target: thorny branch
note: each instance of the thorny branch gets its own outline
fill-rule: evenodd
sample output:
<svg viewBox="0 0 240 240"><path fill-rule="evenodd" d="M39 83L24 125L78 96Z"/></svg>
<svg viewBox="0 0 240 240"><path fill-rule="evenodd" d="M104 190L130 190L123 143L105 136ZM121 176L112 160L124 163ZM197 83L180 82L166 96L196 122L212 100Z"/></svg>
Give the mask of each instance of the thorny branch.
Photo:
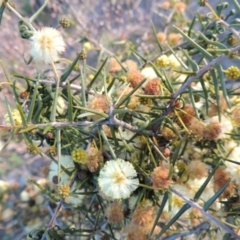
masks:
<svg viewBox="0 0 240 240"><path fill-rule="evenodd" d="M235 239L239 239L239 236L231 229L216 218L212 215L204 210L200 205L193 201L189 199L182 194L174 188L170 187L170 190L175 194L181 198L186 202L192 207L197 209L205 216L210 220L217 224L220 227L228 233L230 233Z"/></svg>
<svg viewBox="0 0 240 240"><path fill-rule="evenodd" d="M223 60L226 55L225 54L221 54L221 55L216 58L215 58L212 60L206 65L197 71L195 75L190 76L182 86L173 94L171 99L167 107L161 116L162 118L160 119L163 119L163 117L168 115L169 113L173 108L175 102L178 96L183 93L188 86L196 79L202 76L212 68L218 64ZM158 132L160 125L161 127L162 120L161 120L156 124L154 125L153 130L156 134ZM229 54L236 52L240 50L240 44L235 47L230 49L228 53Z"/></svg>

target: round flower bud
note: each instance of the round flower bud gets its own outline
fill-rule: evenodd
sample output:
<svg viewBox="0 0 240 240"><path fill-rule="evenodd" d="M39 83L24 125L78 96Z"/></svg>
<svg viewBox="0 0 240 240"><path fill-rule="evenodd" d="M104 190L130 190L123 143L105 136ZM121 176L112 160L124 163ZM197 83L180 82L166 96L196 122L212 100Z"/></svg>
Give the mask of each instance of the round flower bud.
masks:
<svg viewBox="0 0 240 240"><path fill-rule="evenodd" d="M87 51L88 51L92 49L92 46L90 42L85 42L83 45L84 49Z"/></svg>
<svg viewBox="0 0 240 240"><path fill-rule="evenodd" d="M234 45L238 44L239 40L233 35L231 33L228 37L227 41L228 45L232 46L236 46Z"/></svg>
<svg viewBox="0 0 240 240"><path fill-rule="evenodd" d="M168 42L170 46L175 46L175 45L179 44L182 38L180 34L176 33L170 33L167 37Z"/></svg>
<svg viewBox="0 0 240 240"><path fill-rule="evenodd" d="M19 96L19 97L23 99L27 99L29 97L30 93L31 92L25 91L24 91L20 93Z"/></svg>
<svg viewBox="0 0 240 240"><path fill-rule="evenodd" d="M122 70L122 68L118 61L114 58L110 58L110 68L109 73L114 73L118 72Z"/></svg>
<svg viewBox="0 0 240 240"><path fill-rule="evenodd" d="M108 223L117 223L121 222L124 218L123 207L120 201L116 201L112 203L107 207L106 212L105 214L108 220Z"/></svg>
<svg viewBox="0 0 240 240"><path fill-rule="evenodd" d="M158 32L157 35L158 41L159 39L160 44L163 44L165 42L166 38L166 34L163 32Z"/></svg>
<svg viewBox="0 0 240 240"><path fill-rule="evenodd" d="M49 154L51 157L55 157L57 154L56 147L54 146L50 146L48 150Z"/></svg>
<svg viewBox="0 0 240 240"><path fill-rule="evenodd" d="M240 76L240 69L236 66L232 66L230 67L224 71L226 77L231 80L237 80Z"/></svg>
<svg viewBox="0 0 240 240"><path fill-rule="evenodd" d="M64 198L68 197L70 194L70 189L69 185L65 184L61 185L60 185L58 189L58 192L61 197Z"/></svg>
<svg viewBox="0 0 240 240"><path fill-rule="evenodd" d="M172 181L169 178L169 165L167 164L163 164L160 166L155 168L151 174L153 186L154 189L158 190L159 188L163 188L165 189L169 187Z"/></svg>
<svg viewBox="0 0 240 240"><path fill-rule="evenodd" d="M137 70L138 68L138 66L136 62L130 59L128 60L126 60L123 64L123 65L128 71Z"/></svg>
<svg viewBox="0 0 240 240"><path fill-rule="evenodd" d="M78 149L74 149L71 154L74 161L82 164L86 164L87 162L87 154L85 150L80 148L76 148Z"/></svg>
<svg viewBox="0 0 240 240"><path fill-rule="evenodd" d="M155 78L153 79L148 81L144 89L144 93L147 95L159 95L161 91L160 90L160 80L159 78Z"/></svg>
<svg viewBox="0 0 240 240"><path fill-rule="evenodd" d="M20 113L17 109L14 109L11 113L13 121L13 124L16 125L21 125L22 123L22 119ZM9 125L11 124L11 120L9 119L11 119L8 114L5 114L4 117L6 124Z"/></svg>
<svg viewBox="0 0 240 240"><path fill-rule="evenodd" d="M127 79L130 84L130 86L134 88L144 79L144 75L143 75L137 70L131 70L133 71L129 71L127 74Z"/></svg>
<svg viewBox="0 0 240 240"><path fill-rule="evenodd" d="M213 122L215 121L211 122L204 128L203 133L203 137L208 140L213 140L217 138L220 134L222 131L221 126L219 122Z"/></svg>
<svg viewBox="0 0 240 240"><path fill-rule="evenodd" d="M80 54L80 55L79 59L82 60L86 59L87 57L87 53L85 49L83 49Z"/></svg>
<svg viewBox="0 0 240 240"><path fill-rule="evenodd" d="M60 18L59 24L64 28L68 28L70 25L70 21L66 18L62 18L61 20Z"/></svg>
<svg viewBox="0 0 240 240"><path fill-rule="evenodd" d="M163 55L159 57L156 61L158 66L161 67L165 67L169 66L169 62L170 63L167 55Z"/></svg>

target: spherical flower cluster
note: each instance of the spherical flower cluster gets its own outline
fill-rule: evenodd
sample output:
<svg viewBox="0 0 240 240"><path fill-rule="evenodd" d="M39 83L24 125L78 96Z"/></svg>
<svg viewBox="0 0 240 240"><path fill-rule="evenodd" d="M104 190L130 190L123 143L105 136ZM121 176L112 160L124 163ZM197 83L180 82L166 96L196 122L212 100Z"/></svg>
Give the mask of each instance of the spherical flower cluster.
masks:
<svg viewBox="0 0 240 240"><path fill-rule="evenodd" d="M153 220L154 211L154 207L153 207L151 202L149 201L144 201L144 202L138 205L133 214L131 218L131 222L136 225L139 226L143 227Z"/></svg>
<svg viewBox="0 0 240 240"><path fill-rule="evenodd" d="M211 118L206 118L204 122L207 124L204 130L204 135L203 137L210 140L227 139L231 138L229 134L232 132L233 128L233 125L230 119L229 119L223 115L220 116L221 120L220 122L218 116L215 116Z"/></svg>
<svg viewBox="0 0 240 240"><path fill-rule="evenodd" d="M195 112L192 106L188 105L187 104L184 108L184 109L181 110L179 114L179 118L180 117L182 122L187 126L191 124L191 122L193 119L195 115Z"/></svg>
<svg viewBox="0 0 240 240"><path fill-rule="evenodd" d="M89 51L93 48L90 42L86 41L88 42L86 42L83 44L83 48L87 51Z"/></svg>
<svg viewBox="0 0 240 240"><path fill-rule="evenodd" d="M160 166L155 168L151 174L153 186L153 188L157 190L157 189L162 188L167 189L170 185L172 181L169 178L169 165L167 164L163 164Z"/></svg>
<svg viewBox="0 0 240 240"><path fill-rule="evenodd" d="M154 78L158 77L155 71L152 67L146 67L142 69L141 72L141 73L144 77L145 78L148 80L150 80Z"/></svg>
<svg viewBox="0 0 240 240"><path fill-rule="evenodd" d="M230 178L229 174L224 167L219 167L215 173L214 176L214 191L217 192ZM221 199L226 198L233 194L234 190L234 185L231 181L219 198Z"/></svg>
<svg viewBox="0 0 240 240"><path fill-rule="evenodd" d="M232 66L230 67L224 71L226 77L231 80L237 80L240 76L240 69L236 66Z"/></svg>
<svg viewBox="0 0 240 240"><path fill-rule="evenodd" d="M111 73L115 73L121 71L122 69L121 65L119 63L115 58L111 58L110 61L110 68L109 72Z"/></svg>
<svg viewBox="0 0 240 240"><path fill-rule="evenodd" d="M29 153L33 155L35 155L39 153L40 151L37 146L36 146L33 144L26 143L27 151Z"/></svg>
<svg viewBox="0 0 240 240"><path fill-rule="evenodd" d="M208 117L210 117L217 116L219 111L219 108L220 107L221 110L227 110L228 106L227 107L227 103L224 97L222 96L220 96L219 102L219 106L218 105L216 101L213 101L210 105L209 103L208 112Z"/></svg>
<svg viewBox="0 0 240 240"><path fill-rule="evenodd" d="M60 185L58 189L58 192L61 197L64 198L68 197L70 194L70 189L69 185L65 184L61 185Z"/></svg>
<svg viewBox="0 0 240 240"><path fill-rule="evenodd" d="M87 162L87 154L85 150L80 148L76 148L78 149L74 149L71 154L74 161L82 164L86 164Z"/></svg>
<svg viewBox="0 0 240 240"><path fill-rule="evenodd" d="M108 220L108 223L117 223L121 222L124 218L124 214L123 210L124 210L122 205L120 201L115 201L109 205L106 210L105 214Z"/></svg>
<svg viewBox="0 0 240 240"><path fill-rule="evenodd" d="M159 39L160 44L163 44L165 42L166 38L166 34L163 32L158 32L157 35L158 41Z"/></svg>
<svg viewBox="0 0 240 240"><path fill-rule="evenodd" d="M5 181L1 180L0 181L0 195L1 195L9 189L9 183Z"/></svg>
<svg viewBox="0 0 240 240"><path fill-rule="evenodd" d="M11 113L14 126L15 125L21 125L22 123L22 119L20 113L17 109L14 109ZM7 125L11 125L12 124L10 120L9 114L5 114L4 117L5 122Z"/></svg>
<svg viewBox="0 0 240 240"><path fill-rule="evenodd" d="M19 97L23 99L27 99L29 97L30 93L31 92L29 92L25 90L26 91L21 92L19 95Z"/></svg>
<svg viewBox="0 0 240 240"><path fill-rule="evenodd" d="M106 95L99 94L95 94L95 96L89 101L88 106L90 109L95 110L99 112L108 112L110 104L107 99Z"/></svg>
<svg viewBox="0 0 240 240"><path fill-rule="evenodd" d="M173 68L179 68L181 65L179 61L176 57L176 56L172 54L168 56L169 64L170 67Z"/></svg>
<svg viewBox="0 0 240 240"><path fill-rule="evenodd" d="M141 74L140 71L136 70L131 70L133 71L129 71L127 74L127 80L130 84L130 86L134 88L144 79L144 75Z"/></svg>
<svg viewBox="0 0 240 240"><path fill-rule="evenodd" d="M163 137L167 140L172 140L177 139L178 136L176 134L173 130L167 127L163 127L161 133Z"/></svg>
<svg viewBox="0 0 240 240"><path fill-rule="evenodd" d="M234 35L230 35L227 40L227 43L231 46L232 46L236 45L239 41Z"/></svg>
<svg viewBox="0 0 240 240"><path fill-rule="evenodd" d="M124 63L123 61L123 66L129 71L137 70L138 68L138 66L136 62L130 59L128 61L127 59Z"/></svg>
<svg viewBox="0 0 240 240"><path fill-rule="evenodd" d="M86 150L87 158L87 165L90 172L94 172L97 171L98 167L99 167L99 163L103 162L103 158L102 154L98 149L94 147L91 147Z"/></svg>
<svg viewBox="0 0 240 240"><path fill-rule="evenodd" d="M128 233L128 239L145 239L144 236L150 232L153 226L155 218L156 212L156 211L153 206L151 201L147 200L142 202L137 206L137 207L132 215L127 231ZM154 230L153 235L155 235L159 233L160 229L157 225ZM139 234L137 238L135 238L136 236L135 232ZM141 238L138 237L141 236Z"/></svg>
<svg viewBox="0 0 240 240"><path fill-rule="evenodd" d="M188 130L190 131L190 135L191 133L195 138L199 140L203 139L203 133L206 126L206 124L205 124L200 120L196 118L192 118L190 122L189 121Z"/></svg>
<svg viewBox="0 0 240 240"><path fill-rule="evenodd" d="M213 121L209 123L204 129L203 134L203 138L208 140L212 140L217 139L222 131L222 128L220 123L216 121Z"/></svg>
<svg viewBox="0 0 240 240"><path fill-rule="evenodd" d="M206 177L208 175L207 166L206 164L199 160L194 160L192 161L187 165L185 169L187 174L188 174L189 178L194 179L194 178L201 179L202 177Z"/></svg>
<svg viewBox="0 0 240 240"><path fill-rule="evenodd" d="M59 58L59 54L65 51L65 43L61 34L58 30L50 27L45 27L40 30L33 32L33 36L30 38L31 42L31 48L30 53L34 60L38 61L42 61L46 63L46 64L54 62L58 60Z"/></svg>
<svg viewBox="0 0 240 240"><path fill-rule="evenodd" d="M51 157L55 157L57 154L56 147L54 146L50 146L48 149L49 154Z"/></svg>
<svg viewBox="0 0 240 240"><path fill-rule="evenodd" d="M63 18L59 20L59 24L64 28L68 28L70 26L70 22L67 18Z"/></svg>
<svg viewBox="0 0 240 240"><path fill-rule="evenodd" d="M162 68L167 67L168 67L170 63L170 62L167 55L163 55L161 56L156 60L157 64L159 67L164 67Z"/></svg>
<svg viewBox="0 0 240 240"><path fill-rule="evenodd" d="M147 95L159 95L160 93L160 80L159 78L155 78L153 79L148 81L146 85L145 84L144 93Z"/></svg>
<svg viewBox="0 0 240 240"><path fill-rule="evenodd" d="M170 33L167 37L168 42L170 46L174 46L180 43L182 38L180 34L176 33Z"/></svg>
<svg viewBox="0 0 240 240"><path fill-rule="evenodd" d="M115 160L110 160L106 162L104 166L100 171L99 177L98 179L98 183L101 190L104 194L114 199L125 199L129 197L131 193L132 192L138 188L139 181L137 177L137 173L133 166L130 162L127 162L122 159L117 159Z"/></svg>

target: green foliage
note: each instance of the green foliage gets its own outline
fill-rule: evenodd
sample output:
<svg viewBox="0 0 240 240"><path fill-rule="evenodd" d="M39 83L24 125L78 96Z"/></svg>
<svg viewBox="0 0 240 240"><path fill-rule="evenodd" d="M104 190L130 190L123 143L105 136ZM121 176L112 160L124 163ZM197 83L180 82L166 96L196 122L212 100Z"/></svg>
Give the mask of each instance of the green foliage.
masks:
<svg viewBox="0 0 240 240"><path fill-rule="evenodd" d="M46 184L42 184L30 177L30 184L35 186L44 197L44 206L55 204L54 212L35 229L28 233L27 239L66 239L66 237L95 239L99 238L116 239L173 239L193 234L200 239L207 238L237 239L239 230L239 207L230 201L239 198L240 172L239 156L240 152L239 143L240 110L239 87L233 88L228 87L230 81L240 78L240 71L237 66L225 68L224 59L233 66L232 55L239 61L240 39L237 19L233 20L235 14L227 3L220 1L216 7L205 1L199 1L199 6L205 6L206 14L198 10L193 19L188 19L185 14L187 1L183 2L170 1L171 16L167 20L170 25L158 33L158 26L152 25L154 48L148 54L138 51L130 40L124 45L125 49L119 54L111 54L99 43L100 52L86 44L88 37L84 37L83 49L79 49L74 59L63 59L58 56L65 51L64 39L59 30L45 27L39 31L35 29L33 22L47 5L48 0L28 19L22 16L5 0L0 10L0 22L2 17L2 9L7 8L19 17L19 26L20 36L31 44L29 67L35 66L35 59L42 60L37 64L47 65L48 69L44 71L40 68L35 76L26 76L19 74L10 75L1 59L0 62L15 99L16 109L12 109L9 100L5 98L6 112L1 129L11 134L5 144L5 148L17 136L24 141L29 151L33 154L48 155L51 162ZM97 63L94 67L86 58L91 51L96 51ZM63 209L67 210L72 219L64 222ZM240 12L239 4L235 0L236 12ZM19 80L24 80L26 86L24 90ZM219 227L211 226L211 220ZM47 151L43 146L48 145ZM39 205L37 211L41 212Z"/></svg>

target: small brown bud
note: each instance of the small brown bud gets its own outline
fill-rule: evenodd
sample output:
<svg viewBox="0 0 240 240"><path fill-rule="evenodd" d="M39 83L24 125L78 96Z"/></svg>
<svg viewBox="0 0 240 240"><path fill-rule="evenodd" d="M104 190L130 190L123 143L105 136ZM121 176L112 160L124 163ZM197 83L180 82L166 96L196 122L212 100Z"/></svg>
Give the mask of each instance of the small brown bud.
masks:
<svg viewBox="0 0 240 240"><path fill-rule="evenodd" d="M64 28L68 28L70 25L70 21L66 18L62 18L61 20L60 18L59 24Z"/></svg>

